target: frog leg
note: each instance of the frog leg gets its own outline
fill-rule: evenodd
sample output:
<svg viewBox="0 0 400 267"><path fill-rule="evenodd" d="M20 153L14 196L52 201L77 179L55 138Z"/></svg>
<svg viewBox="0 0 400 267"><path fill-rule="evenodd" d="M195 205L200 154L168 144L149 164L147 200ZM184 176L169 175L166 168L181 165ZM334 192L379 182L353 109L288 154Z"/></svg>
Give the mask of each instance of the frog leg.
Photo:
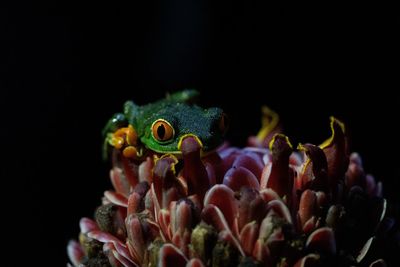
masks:
<svg viewBox="0 0 400 267"><path fill-rule="evenodd" d="M127 127L120 128L113 133L109 134L108 141L109 144L117 149L122 151L123 156L130 158L137 159L143 156L143 147L139 145L137 133L133 126L129 124Z"/></svg>

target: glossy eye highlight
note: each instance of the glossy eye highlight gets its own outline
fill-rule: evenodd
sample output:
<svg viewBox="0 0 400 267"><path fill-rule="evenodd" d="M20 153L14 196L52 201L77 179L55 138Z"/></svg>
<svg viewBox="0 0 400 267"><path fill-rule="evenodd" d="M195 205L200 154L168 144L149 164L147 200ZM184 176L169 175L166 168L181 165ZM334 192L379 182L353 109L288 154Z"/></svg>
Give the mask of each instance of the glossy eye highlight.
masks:
<svg viewBox="0 0 400 267"><path fill-rule="evenodd" d="M165 142L171 140L174 136L175 132L174 129L169 122L163 119L158 119L153 123L151 128L152 134L155 140L159 142Z"/></svg>

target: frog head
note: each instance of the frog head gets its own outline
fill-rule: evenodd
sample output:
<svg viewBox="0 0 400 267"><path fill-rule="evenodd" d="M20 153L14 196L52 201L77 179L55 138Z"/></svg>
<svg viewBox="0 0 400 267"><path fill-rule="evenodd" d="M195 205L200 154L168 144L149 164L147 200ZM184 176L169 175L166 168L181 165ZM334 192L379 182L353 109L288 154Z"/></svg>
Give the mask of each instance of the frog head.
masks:
<svg viewBox="0 0 400 267"><path fill-rule="evenodd" d="M148 150L162 154L174 154L178 156L181 154L181 143L184 138L190 136L194 137L200 145L204 154L213 150L222 144L224 135L227 127L227 120L225 115L220 108L212 108L204 109L194 104L194 99L198 96L198 92L194 90L185 90L169 95L163 99L143 106L139 106L130 101L125 102L123 113L117 113L110 119L103 130L103 134L105 138L103 149L103 155L106 160L109 150L110 145L118 149L122 149L125 156L131 156L135 158L141 157L143 150Z"/></svg>
<svg viewBox="0 0 400 267"><path fill-rule="evenodd" d="M142 143L149 149L155 152L164 154L168 153L177 155L181 154L180 147L182 140L186 137L191 136L195 137L202 147L202 151L206 153L211 151L218 147L223 141L223 137L226 131L227 125L226 117L221 108L212 108L204 109L198 106L184 102L163 102L157 106L153 106L149 109L143 109L137 117L140 121L136 120L136 124L139 130L138 134Z"/></svg>

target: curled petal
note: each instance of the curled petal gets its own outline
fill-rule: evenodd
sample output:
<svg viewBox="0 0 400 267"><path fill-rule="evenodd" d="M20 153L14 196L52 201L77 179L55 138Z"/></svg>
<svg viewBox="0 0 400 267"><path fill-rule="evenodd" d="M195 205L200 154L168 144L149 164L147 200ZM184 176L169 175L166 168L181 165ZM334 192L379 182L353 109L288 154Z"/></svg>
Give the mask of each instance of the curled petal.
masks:
<svg viewBox="0 0 400 267"><path fill-rule="evenodd" d="M272 200L267 204L267 208L268 210L272 210L288 223L292 224L292 217L291 217L289 209L287 207L282 201L278 200Z"/></svg>
<svg viewBox="0 0 400 267"><path fill-rule="evenodd" d="M217 206L210 204L203 209L201 216L204 222L211 225L216 228L218 232L226 230L230 230L230 229L229 225L220 209Z"/></svg>
<svg viewBox="0 0 400 267"><path fill-rule="evenodd" d="M140 206L143 199L138 193L134 192L133 193L129 195L128 202L128 212L127 210L128 215L131 214L136 213L140 211Z"/></svg>
<svg viewBox="0 0 400 267"><path fill-rule="evenodd" d="M116 250L112 250L113 255L115 258L116 259L123 265L121 266L128 267L138 267L140 266L134 263L135 262L130 261L126 258L119 254Z"/></svg>
<svg viewBox="0 0 400 267"><path fill-rule="evenodd" d="M345 134L345 129L344 124L332 116L330 125L331 127L332 133L331 137L319 146L325 154L327 160L328 168L328 175L329 183L331 188L336 185L338 181L345 173L346 169L348 165L349 159L347 148L347 142Z"/></svg>
<svg viewBox="0 0 400 267"><path fill-rule="evenodd" d="M237 200L235 199L234 192L228 187L224 185L215 185L208 191L205 197L204 202L204 206L210 205L210 204L214 205L219 208L223 214L229 226L233 231L234 227L234 223L238 208Z"/></svg>
<svg viewBox="0 0 400 267"><path fill-rule="evenodd" d="M243 154L238 156L233 163L233 168L236 168L243 167L250 171L250 172L254 174L254 176L260 178L261 176L264 165L260 158L256 155L252 153L246 153L248 154Z"/></svg>
<svg viewBox="0 0 400 267"><path fill-rule="evenodd" d="M78 267L82 261L83 258L85 254L82 248L79 243L73 240L70 240L67 247L67 253L70 261L72 262L73 266Z"/></svg>
<svg viewBox="0 0 400 267"><path fill-rule="evenodd" d="M254 249L255 244L259 234L259 225L254 221L245 225L245 227L241 230L240 234L239 239L244 252L247 254L245 255L251 255Z"/></svg>
<svg viewBox="0 0 400 267"><path fill-rule="evenodd" d="M234 191L239 191L243 187L253 188L257 190L258 190L260 186L258 180L254 174L252 172L245 168L240 166L235 168L235 167L231 168L225 175L223 182L223 184L227 185L229 187Z"/></svg>
<svg viewBox="0 0 400 267"><path fill-rule="evenodd" d="M85 217L81 219L79 224L80 226L80 232L84 234L85 234L91 231L95 230L99 230L99 227L98 227L96 222L88 218L85 218Z"/></svg>
<svg viewBox="0 0 400 267"><path fill-rule="evenodd" d="M308 158L304 164L301 172L300 177L302 185L300 189L303 190L307 188L311 188L315 190L321 190L326 192L328 189L328 171L327 160L325 155L322 149L317 146L310 144L299 144L298 148L300 151L304 151Z"/></svg>
<svg viewBox="0 0 400 267"><path fill-rule="evenodd" d="M171 266L182 267L180 266L185 267L188 261L186 257L178 248L171 244L164 244L161 248L159 252L159 261L157 266L160 267L167 267Z"/></svg>
<svg viewBox="0 0 400 267"><path fill-rule="evenodd" d="M281 199L277 193L273 190L269 188L267 188L260 191L260 195L263 200L268 203L269 201L274 200L281 200Z"/></svg>
<svg viewBox="0 0 400 267"><path fill-rule="evenodd" d="M195 215L194 208L194 204L188 199L183 199L178 202L172 210L171 215L171 228L173 237L172 238L172 242L186 255L188 255L188 245L190 242L192 227L196 222L194 219Z"/></svg>
<svg viewBox="0 0 400 267"><path fill-rule="evenodd" d="M224 230L219 233L219 240L231 245L231 246L235 248L239 251L242 256L246 255L245 254L238 240L233 236L232 232L228 230Z"/></svg>
<svg viewBox="0 0 400 267"><path fill-rule="evenodd" d="M132 214L127 218L126 225L128 237L128 241L129 249L135 261L136 262L140 264L143 262L143 257L146 246L142 229L141 224L139 218L134 214Z"/></svg>
<svg viewBox="0 0 400 267"><path fill-rule="evenodd" d="M306 242L306 246L308 249L323 252L328 253L333 255L336 254L336 243L335 239L334 234L331 228L327 227L323 227L314 231L308 238Z"/></svg>
<svg viewBox="0 0 400 267"><path fill-rule="evenodd" d="M185 194L182 186L180 182L177 178L175 174L175 166L178 162L177 158L172 155L166 154L156 161L153 172L153 182L155 195L160 206L160 208L168 208L169 202L176 200L181 196Z"/></svg>
<svg viewBox="0 0 400 267"><path fill-rule="evenodd" d="M219 184L222 183L223 176L226 171L227 168L224 163L219 153L215 152L213 152L203 157L202 159L209 175L210 182L211 186L217 183ZM213 175L215 175L215 177L210 177L210 172L209 168L213 170Z"/></svg>
<svg viewBox="0 0 400 267"><path fill-rule="evenodd" d="M302 258L295 263L294 267L311 267L318 266L319 260L320 260L320 256L317 254L308 254L308 255Z"/></svg>
<svg viewBox="0 0 400 267"><path fill-rule="evenodd" d="M349 164L346 172L345 177L346 186L349 188L356 185L360 186L364 189L366 187L366 183L365 174L360 156L356 153L352 153L350 156Z"/></svg>
<svg viewBox="0 0 400 267"><path fill-rule="evenodd" d="M375 261L370 264L369 267L385 267L387 266L384 260L383 259L379 259Z"/></svg>
<svg viewBox="0 0 400 267"><path fill-rule="evenodd" d="M127 180L122 177L124 177L122 171L122 169L117 167L115 167L110 170L110 177L112 184L116 191L116 192L120 193L124 195L128 195L130 190L131 185L130 184Z"/></svg>
<svg viewBox="0 0 400 267"><path fill-rule="evenodd" d="M360 251L356 258L357 263L358 262L361 262L365 257L369 251L375 239L376 238L372 237L370 238L369 238Z"/></svg>
<svg viewBox="0 0 400 267"><path fill-rule="evenodd" d="M238 222L238 226L241 230L248 222L255 221L259 224L265 216L267 212L267 204L262 198L259 194L257 190L252 189L248 188L242 188L240 195L239 205Z"/></svg>
<svg viewBox="0 0 400 267"><path fill-rule="evenodd" d="M154 165L154 161L151 157L147 157L146 160L139 165L138 173L139 181L142 182L147 181L145 182L151 183L153 179L153 172L152 172Z"/></svg>
<svg viewBox="0 0 400 267"><path fill-rule="evenodd" d="M114 256L116 255L119 257L118 253L114 253L116 252L115 248L112 243L105 243L103 247L103 251L104 253L107 257L109 262L112 267L122 267L124 266L119 259L118 259Z"/></svg>
<svg viewBox="0 0 400 267"><path fill-rule="evenodd" d="M134 162L129 159L125 157L119 152L115 150L113 162L114 167L118 167L122 170L121 177L121 178L127 181L130 185L132 187L137 186L135 185L139 182L138 173L138 167Z"/></svg>
<svg viewBox="0 0 400 267"><path fill-rule="evenodd" d="M281 134L275 135L270 144L270 149L272 153L272 165L266 165L265 169L264 167L262 180L265 180L267 188L273 189L279 196L284 197L284 196L291 197L291 192L293 184L293 178L291 175L289 167L289 158L292 152L292 146L289 141L287 137Z"/></svg>
<svg viewBox="0 0 400 267"><path fill-rule="evenodd" d="M302 194L300 199L299 210L298 212L301 226L304 227L305 223L313 216L315 212L316 202L317 199L314 191L307 189Z"/></svg>
<svg viewBox="0 0 400 267"><path fill-rule="evenodd" d="M169 211L165 209L161 209L158 214L158 221L161 232L163 236L164 240L170 240L172 239L172 235L170 227L170 213Z"/></svg>
<svg viewBox="0 0 400 267"><path fill-rule="evenodd" d="M261 262L267 263L270 262L270 251L268 247L264 242L262 239L258 239L255 244L254 249L252 254L255 259ZM269 266L271 265L267 265L265 266Z"/></svg>
<svg viewBox="0 0 400 267"><path fill-rule="evenodd" d="M128 207L128 199L123 195L119 193L111 191L105 191L104 194L105 197L112 203L116 205L124 207Z"/></svg>
<svg viewBox="0 0 400 267"><path fill-rule="evenodd" d="M133 192L129 195L128 200L128 214L139 212L140 212L145 208L145 204L144 202L146 198L146 195L149 190L150 186L147 182L141 182L137 184L133 190Z"/></svg>
<svg viewBox="0 0 400 267"><path fill-rule="evenodd" d="M104 243L112 243L118 253L128 260L133 263L133 261L131 258L129 251L124 243L123 245L122 242L118 239L112 235L107 233L95 230L88 233L89 237Z"/></svg>
<svg viewBox="0 0 400 267"><path fill-rule="evenodd" d="M182 152L184 164L183 171L183 177L185 177L187 181L189 194L197 194L202 200L207 190L211 187L210 186L209 177L206 169L204 165L201 160L200 154L202 146L198 138L191 136L183 138L180 144L180 149Z"/></svg>

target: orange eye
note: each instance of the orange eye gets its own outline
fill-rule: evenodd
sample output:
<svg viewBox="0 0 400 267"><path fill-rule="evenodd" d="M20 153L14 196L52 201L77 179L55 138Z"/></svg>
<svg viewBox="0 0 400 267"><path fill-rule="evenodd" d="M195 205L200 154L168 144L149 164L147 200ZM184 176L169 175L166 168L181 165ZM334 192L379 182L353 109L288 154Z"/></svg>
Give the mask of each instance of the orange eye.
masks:
<svg viewBox="0 0 400 267"><path fill-rule="evenodd" d="M219 129L223 135L224 134L225 134L227 130L228 126L228 119L226 114L224 113L223 113L220 119L219 124Z"/></svg>
<svg viewBox="0 0 400 267"><path fill-rule="evenodd" d="M152 125L152 134L155 140L160 142L164 142L168 141L174 137L174 130L170 123L165 120L161 119L157 119Z"/></svg>

